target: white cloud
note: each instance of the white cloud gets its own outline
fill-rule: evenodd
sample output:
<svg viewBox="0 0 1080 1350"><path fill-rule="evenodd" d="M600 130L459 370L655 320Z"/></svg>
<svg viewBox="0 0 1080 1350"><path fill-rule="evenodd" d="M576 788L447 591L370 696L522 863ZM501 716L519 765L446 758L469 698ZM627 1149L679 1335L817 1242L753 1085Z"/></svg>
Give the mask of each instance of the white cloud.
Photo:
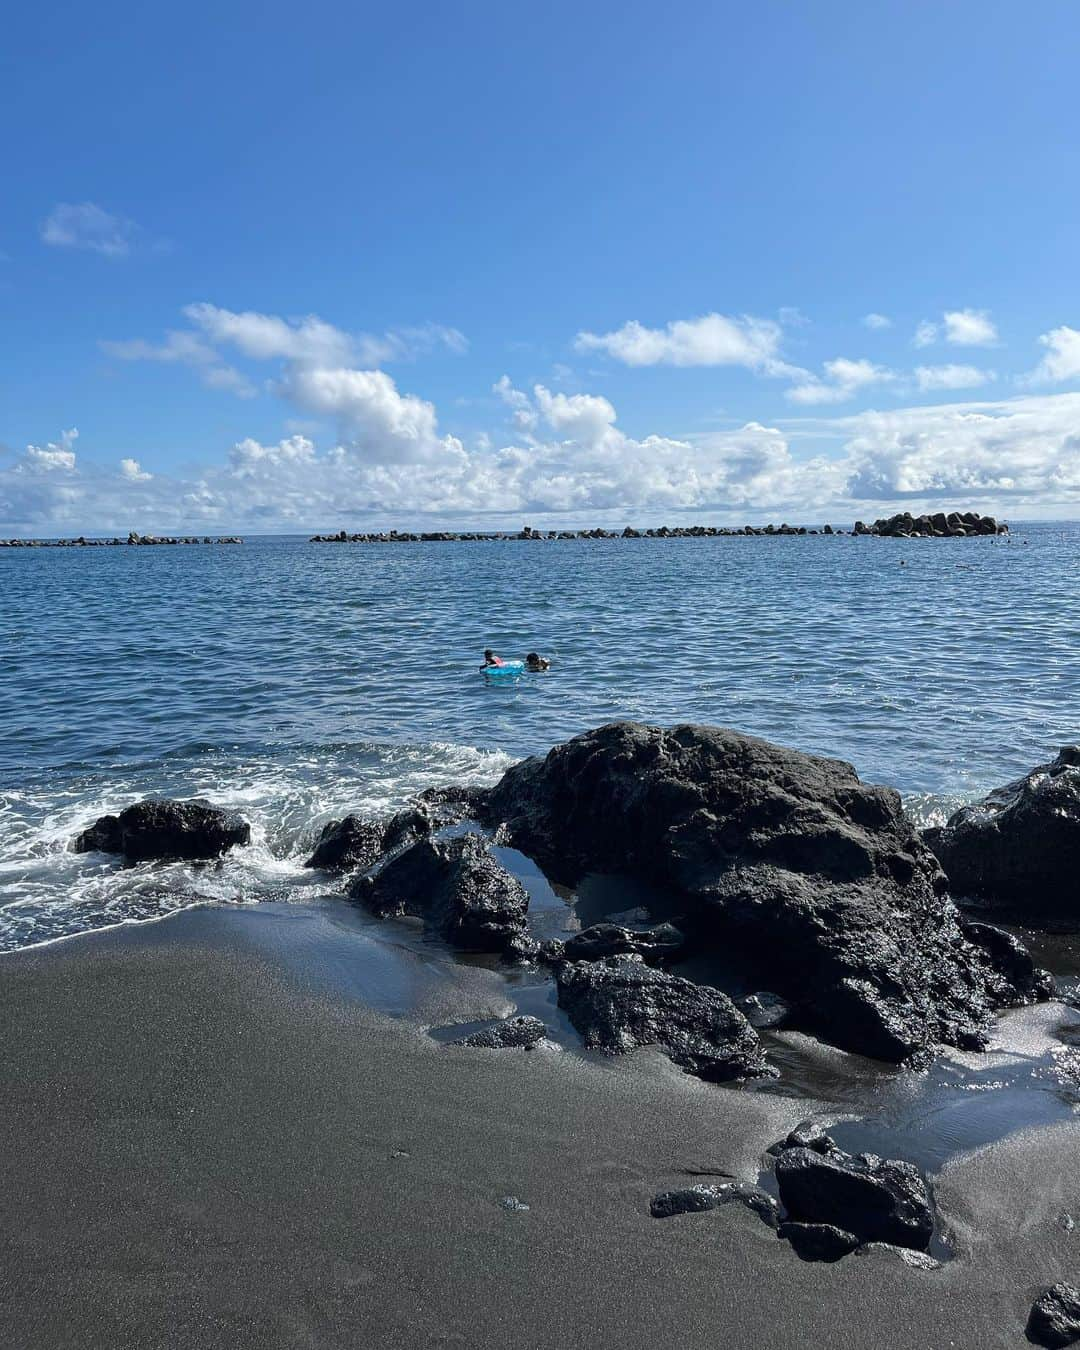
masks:
<svg viewBox="0 0 1080 1350"><path fill-rule="evenodd" d="M965 309L947 312L943 315L946 341L954 345L977 346L994 346L998 340L997 330L986 310Z"/></svg>
<svg viewBox="0 0 1080 1350"><path fill-rule="evenodd" d="M948 311L943 314L941 324L924 319L917 327L913 340L914 347L921 348L932 345L943 335L945 340L952 345L989 347L998 344L998 332L987 310L968 309Z"/></svg>
<svg viewBox="0 0 1080 1350"><path fill-rule="evenodd" d="M154 476L148 472L142 470L138 461L132 458L122 458L119 463L121 475L126 479L133 482L143 482L148 481Z"/></svg>
<svg viewBox="0 0 1080 1350"><path fill-rule="evenodd" d="M1075 509L1080 500L1080 395L1068 395L899 409L889 412L868 412L846 420L839 427L847 436L845 447L851 466L848 487L851 497L890 501L911 498L969 503L974 499L996 500L1002 510L1019 503L1043 504L1058 513Z"/></svg>
<svg viewBox="0 0 1080 1350"><path fill-rule="evenodd" d="M918 366L914 373L918 387L921 391L948 390L977 387L992 381L996 378L995 372L969 365L957 364L946 364L935 366Z"/></svg>
<svg viewBox="0 0 1080 1350"><path fill-rule="evenodd" d="M1033 384L1070 381L1080 379L1080 331L1063 325L1040 336L1039 341L1048 351L1026 381Z"/></svg>
<svg viewBox="0 0 1080 1350"><path fill-rule="evenodd" d="M825 380L812 376L787 391L787 396L791 401L806 405L815 405L841 402L853 397L861 390L874 385L891 382L897 378L894 371L865 359L854 360L841 357L825 362L823 368Z"/></svg>
<svg viewBox="0 0 1080 1350"><path fill-rule="evenodd" d="M132 221L111 214L92 202L78 203L58 203L41 226L41 240L50 246L90 250L112 258L124 257L129 253L138 228Z"/></svg>
<svg viewBox="0 0 1080 1350"><path fill-rule="evenodd" d="M882 314L876 312L872 312L865 315L862 320L863 325L872 330L884 330L892 327L892 320L888 317Z"/></svg>
<svg viewBox="0 0 1080 1350"><path fill-rule="evenodd" d="M514 390L511 404L524 402L551 434L490 448L482 437L468 450L452 437L438 438L432 405L399 393L391 382L359 394L350 384L344 401L350 410L359 397L375 433L319 450L310 438L298 434L272 444L245 438L223 460L188 478L133 478L130 467L102 468L74 457L71 432L54 445L31 447L0 472L0 516L6 532L30 533L308 529L513 524L529 519L652 524L690 512L694 518L735 523L787 518L796 523L842 522L900 507L968 506L1001 514L1075 515L1080 507L1080 393L867 412L840 418L799 419L790 432L756 423L690 440L654 435L638 439L621 431L609 400L590 395L560 396L538 386L531 395ZM410 453L418 440L426 446L425 456ZM827 456L819 453L823 440L836 446Z"/></svg>
<svg viewBox="0 0 1080 1350"><path fill-rule="evenodd" d="M734 318L711 313L694 319L669 322L663 329L647 328L634 319L608 334L579 333L574 344L579 352L602 351L627 365L638 367L664 364L678 366L740 366L770 374L789 374L791 369L779 359L782 327L774 321L746 316Z"/></svg>
<svg viewBox="0 0 1080 1350"><path fill-rule="evenodd" d="M146 361L170 364L181 364L198 370L203 383L212 388L228 391L245 398L254 396L256 391L251 382L236 369L221 362L218 352L195 333L185 330L170 330L161 344L156 344L140 339L120 341L102 341L99 345L106 354L123 361Z"/></svg>
<svg viewBox="0 0 1080 1350"><path fill-rule="evenodd" d="M73 446L79 434L76 427L62 432L59 442L49 442L45 446L27 445L22 463L16 466L16 472L49 473L54 471L69 472L75 470L76 456Z"/></svg>
<svg viewBox="0 0 1080 1350"><path fill-rule="evenodd" d="M536 404L548 425L557 433L591 448L602 444L612 431L616 418L615 408L605 397L582 394L568 395L561 393L554 394L538 383L534 388Z"/></svg>
<svg viewBox="0 0 1080 1350"><path fill-rule="evenodd" d="M253 360L279 359L306 364L332 366L377 366L393 361L408 360L442 347L457 355L469 350L467 339L458 329L432 323L392 330L382 335L348 333L314 315L291 319L250 311L237 313L204 302L185 306L184 314L214 345L231 345Z"/></svg>
<svg viewBox="0 0 1080 1350"><path fill-rule="evenodd" d="M399 393L394 380L383 371L296 366L289 369L277 386L277 392L309 413L336 418L340 437L375 462L423 461L459 448L453 438L439 438L435 405L415 396Z"/></svg>

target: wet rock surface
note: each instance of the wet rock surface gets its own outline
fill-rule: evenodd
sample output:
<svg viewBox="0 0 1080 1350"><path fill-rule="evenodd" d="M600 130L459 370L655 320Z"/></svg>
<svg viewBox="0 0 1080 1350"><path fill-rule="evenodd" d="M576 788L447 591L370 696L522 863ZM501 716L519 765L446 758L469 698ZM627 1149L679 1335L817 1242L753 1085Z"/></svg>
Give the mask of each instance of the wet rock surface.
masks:
<svg viewBox="0 0 1080 1350"><path fill-rule="evenodd" d="M779 1207L775 1199L759 1187L733 1181L714 1184L699 1184L658 1193L650 1203L650 1213L655 1219L710 1211L735 1202L750 1209L771 1227L776 1228L779 1221Z"/></svg>
<svg viewBox="0 0 1080 1350"><path fill-rule="evenodd" d="M791 1016L791 1005L779 996L766 991L760 991L736 1000L736 1005L755 1029L767 1029L781 1027Z"/></svg>
<svg viewBox="0 0 1080 1350"><path fill-rule="evenodd" d="M325 826L310 857L305 862L304 867L343 871L370 868L384 855L417 840L428 837L438 826L434 810L421 804L405 808L387 820L377 821L353 814Z"/></svg>
<svg viewBox="0 0 1080 1350"><path fill-rule="evenodd" d="M623 955L590 962L567 962L555 969L559 1002L588 1047L614 1054L626 1053L638 1046L657 1046L687 1072L714 1082L763 1076L769 1072L757 1034L729 998L720 991L656 970L636 956Z"/></svg>
<svg viewBox="0 0 1080 1350"><path fill-rule="evenodd" d="M473 798L479 817L558 880L573 882L590 871L637 875L686 900L680 921L696 951L739 956L762 969L770 987L790 1003L799 1024L839 1047L891 1062L922 1061L940 1044L981 1049L994 1010L1042 995L1037 981L1012 982L1018 955L967 940L938 862L905 816L896 791L861 783L849 764L800 753L722 728L685 725L669 729L614 722L512 767L496 787Z"/></svg>
<svg viewBox="0 0 1080 1350"><path fill-rule="evenodd" d="M959 809L942 828L926 831L925 838L943 866L955 895L1001 904L1026 923L1036 924L1043 918L1067 920L1080 927L1080 753L1080 745L1065 746L1051 763L1039 766L1024 777L992 791L983 801Z"/></svg>
<svg viewBox="0 0 1080 1350"><path fill-rule="evenodd" d="M1080 1342L1080 1291L1067 1283L1058 1283L1049 1288L1032 1306L1025 1330L1028 1341L1034 1344L1050 1348L1067 1347Z"/></svg>
<svg viewBox="0 0 1080 1350"><path fill-rule="evenodd" d="M444 840L420 839L392 858L373 875L360 875L351 883L348 893L379 917L412 916L420 918L428 932L459 948L518 957L532 954L535 948L526 931L528 896L522 884L496 861L486 840L475 832Z"/></svg>
<svg viewBox="0 0 1080 1350"><path fill-rule="evenodd" d="M73 847L76 852L100 851L120 854L129 861L214 859L234 846L250 842L250 826L237 812L217 807L202 799L179 801L162 798L151 798L128 807L118 815L104 815L75 839Z"/></svg>
<svg viewBox="0 0 1080 1350"><path fill-rule="evenodd" d="M536 1046L546 1035L546 1025L538 1018L523 1015L506 1019L449 1043L458 1046L491 1049L518 1048L530 1049Z"/></svg>
<svg viewBox="0 0 1080 1350"><path fill-rule="evenodd" d="M614 923L606 922L589 926L565 941L561 948L561 958L569 961L596 960L609 956L637 955L648 963L661 963L677 956L685 945L685 937L674 925L664 924L642 929L630 929Z"/></svg>
<svg viewBox="0 0 1080 1350"><path fill-rule="evenodd" d="M884 1160L868 1153L853 1156L838 1148L827 1135L814 1132L805 1144L791 1143L792 1135L776 1153L774 1170L787 1224L833 1228L832 1234L796 1232L794 1238L808 1250L818 1244L825 1250L842 1245L836 1231L855 1238L848 1250L865 1243L884 1243L926 1252L934 1230L934 1215L928 1183L916 1167L901 1160Z"/></svg>

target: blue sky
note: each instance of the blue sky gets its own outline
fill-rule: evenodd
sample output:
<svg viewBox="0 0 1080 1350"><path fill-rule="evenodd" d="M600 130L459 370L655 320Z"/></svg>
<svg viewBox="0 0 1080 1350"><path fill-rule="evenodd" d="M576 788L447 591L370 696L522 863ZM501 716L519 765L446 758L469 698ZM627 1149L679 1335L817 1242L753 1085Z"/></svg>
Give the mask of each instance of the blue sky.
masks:
<svg viewBox="0 0 1080 1350"><path fill-rule="evenodd" d="M572 519L825 519L946 501L1021 517L1080 516L1080 140L1074 108L1080 13L1074 3L559 4L473 3L370 5L21 6L8 21L0 72L6 173L0 227L0 534L151 528L305 529L441 517L464 520Z"/></svg>

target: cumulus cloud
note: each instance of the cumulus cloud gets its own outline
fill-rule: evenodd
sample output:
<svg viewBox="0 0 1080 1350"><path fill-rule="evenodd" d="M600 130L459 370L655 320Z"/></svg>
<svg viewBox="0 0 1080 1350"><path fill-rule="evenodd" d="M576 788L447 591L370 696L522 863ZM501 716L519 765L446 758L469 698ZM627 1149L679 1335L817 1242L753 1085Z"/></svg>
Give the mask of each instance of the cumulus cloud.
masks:
<svg viewBox="0 0 1080 1350"><path fill-rule="evenodd" d="M921 391L948 390L977 387L993 381L996 377L995 372L970 365L956 364L946 364L935 366L918 366L914 373L918 387Z"/></svg>
<svg viewBox="0 0 1080 1350"><path fill-rule="evenodd" d="M862 320L863 325L872 330L884 330L892 327L892 320L888 317L882 314L876 312L872 312L865 315Z"/></svg>
<svg viewBox="0 0 1080 1350"><path fill-rule="evenodd" d="M58 442L50 442L42 446L32 444L27 446L21 463L15 466L14 472L33 474L59 472L65 473L75 470L76 454L73 447L79 433L76 427L62 432Z"/></svg>
<svg viewBox="0 0 1080 1350"><path fill-rule="evenodd" d="M998 333L988 311L967 308L943 313L941 324L925 320L919 324L913 340L916 347L921 348L934 344L942 334L945 341L953 345L991 347L998 343Z"/></svg>
<svg viewBox="0 0 1080 1350"><path fill-rule="evenodd" d="M965 309L947 312L943 316L946 341L954 345L979 346L994 346L998 340L997 329L986 310Z"/></svg>
<svg viewBox="0 0 1080 1350"><path fill-rule="evenodd" d="M1056 396L868 412L844 421L845 450L851 466L847 487L851 497L890 500L912 498L969 501L977 497L995 500L1006 510L1010 503L1043 504L1059 512L1080 503L1080 394Z"/></svg>
<svg viewBox="0 0 1080 1350"><path fill-rule="evenodd" d="M228 348L255 362L282 361L288 369L340 369L375 368L392 361L407 361L440 348L459 355L468 350L467 338L457 329L433 323L395 329L380 336L347 332L314 315L292 318L252 311L235 312L203 301L185 306L182 312L193 327L168 331L159 344L140 338L99 343L103 351L118 360L183 364L196 370L205 385L247 398L258 392L252 379L225 361L220 349Z"/></svg>
<svg viewBox="0 0 1080 1350"><path fill-rule="evenodd" d="M138 228L133 221L110 213L92 202L77 203L57 203L41 226L41 240L50 246L89 250L111 258L125 257L131 250Z"/></svg>
<svg viewBox="0 0 1080 1350"><path fill-rule="evenodd" d="M840 357L823 363L824 379L811 375L801 383L788 390L786 395L791 401L806 405L825 404L846 401L868 387L891 382L897 378L894 371L865 359L854 360Z"/></svg>
<svg viewBox="0 0 1080 1350"><path fill-rule="evenodd" d="M634 319L608 334L580 331L575 341L576 350L583 352L600 351L629 366L671 365L676 366L740 366L768 374L789 375L793 369L781 360L779 354L783 333L780 325L774 321L750 316L732 317L711 313L694 319L669 322L664 328L649 328Z"/></svg>
<svg viewBox="0 0 1080 1350"><path fill-rule="evenodd" d="M720 522L772 519L843 521L893 508L958 504L1005 514L1075 514L1080 504L1080 393L905 408L796 421L789 430L756 422L689 440L657 434L636 438L620 429L613 404L598 395L562 395L537 384L528 392L504 385L509 412L531 412L532 431L500 445L481 437L468 449L453 437L439 437L433 406L401 395L386 376L359 391L346 380L344 402L363 405L360 419L373 432L320 448L302 433L268 444L252 437L239 441L222 461L186 478L145 474L134 460L109 469L75 457L73 431L52 444L30 447L0 471L0 517L5 532L33 533L219 530L301 530L312 528L513 524L529 519L657 522L687 513Z"/></svg>
<svg viewBox="0 0 1080 1350"><path fill-rule="evenodd" d="M454 453L459 447L452 437L438 437L435 405L416 396L400 393L394 380L383 371L296 366L289 369L277 386L278 392L307 412L335 418L341 438L375 462L427 461L445 453Z"/></svg>
<svg viewBox="0 0 1080 1350"><path fill-rule="evenodd" d="M1080 379L1080 331L1067 326L1061 326L1040 336L1039 341L1048 351L1026 381L1033 384L1070 381Z"/></svg>

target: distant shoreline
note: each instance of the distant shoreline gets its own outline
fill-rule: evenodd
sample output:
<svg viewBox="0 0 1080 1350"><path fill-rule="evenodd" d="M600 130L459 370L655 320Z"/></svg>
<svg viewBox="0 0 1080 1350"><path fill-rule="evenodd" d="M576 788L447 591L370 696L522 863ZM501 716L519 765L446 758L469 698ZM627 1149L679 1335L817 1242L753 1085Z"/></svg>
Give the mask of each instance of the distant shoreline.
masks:
<svg viewBox="0 0 1080 1350"><path fill-rule="evenodd" d="M827 524L820 527L793 526L789 524L733 527L699 525L637 529L628 525L620 531L600 528L573 530L536 530L527 525L517 532L459 531L350 533L344 530L335 533L312 535L310 543L380 543L525 541L538 542L591 539L608 539L814 536L867 536L913 538L945 538L991 536L1009 533L1009 526L991 516L982 517L978 512L941 512L915 517L908 512L876 520L870 525L857 520L850 531Z"/></svg>
<svg viewBox="0 0 1080 1350"><path fill-rule="evenodd" d="M619 531L601 528L537 530L525 524L520 531L400 531L315 533L307 541L314 543L351 543L370 544L447 542L543 542L585 540L709 538L723 537L868 536L902 538L944 538L987 537L1010 533L1009 524L973 511L953 511L913 516L907 512L875 520L871 525L857 519L850 530L826 523L819 527L782 524L731 526L696 525L637 528L628 525ZM77 537L54 539L0 538L0 549L244 544L241 535L210 536L206 535L158 536L131 531L127 537Z"/></svg>

